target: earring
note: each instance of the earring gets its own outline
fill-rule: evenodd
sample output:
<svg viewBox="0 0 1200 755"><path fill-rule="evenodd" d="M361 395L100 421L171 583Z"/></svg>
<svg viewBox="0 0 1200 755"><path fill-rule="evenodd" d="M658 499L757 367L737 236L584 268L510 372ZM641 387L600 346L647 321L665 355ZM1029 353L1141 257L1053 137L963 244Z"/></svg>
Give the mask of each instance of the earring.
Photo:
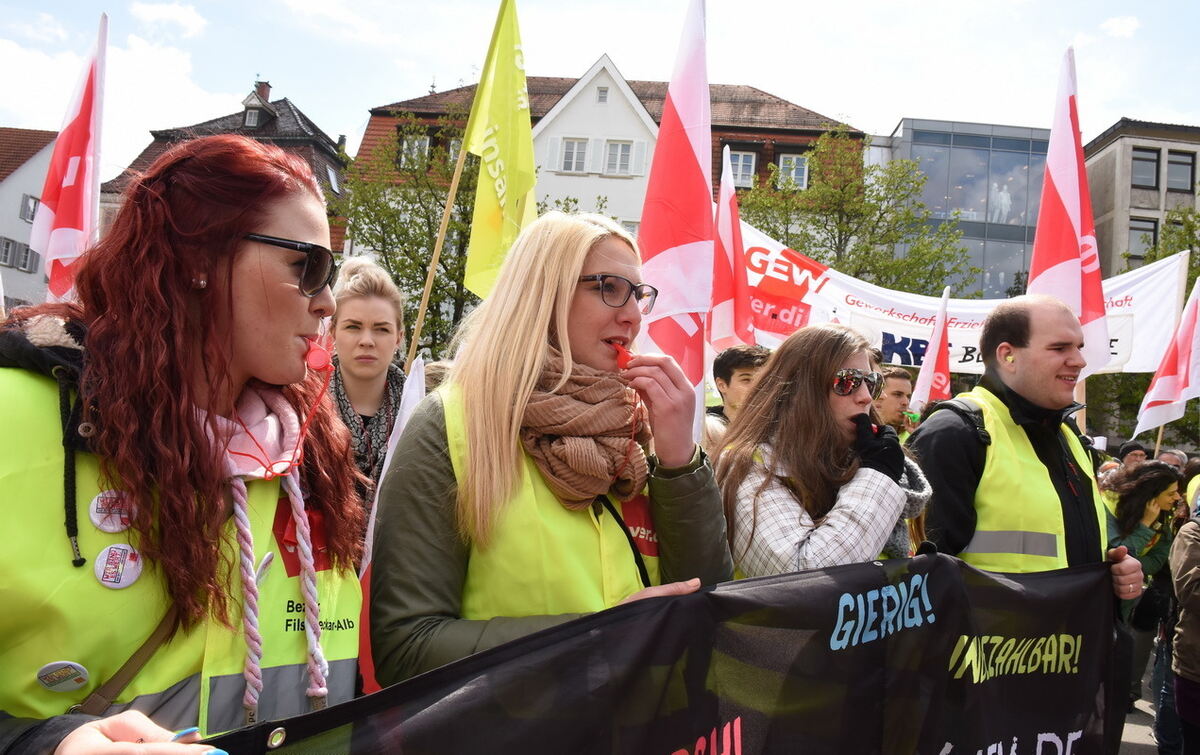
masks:
<svg viewBox="0 0 1200 755"><path fill-rule="evenodd" d="M1015 358L1011 355L1009 355L1005 357L1005 361L1008 363L1013 363Z"/></svg>
<svg viewBox="0 0 1200 755"><path fill-rule="evenodd" d="M191 282L194 289L205 289L207 286L207 278L193 278Z"/></svg>

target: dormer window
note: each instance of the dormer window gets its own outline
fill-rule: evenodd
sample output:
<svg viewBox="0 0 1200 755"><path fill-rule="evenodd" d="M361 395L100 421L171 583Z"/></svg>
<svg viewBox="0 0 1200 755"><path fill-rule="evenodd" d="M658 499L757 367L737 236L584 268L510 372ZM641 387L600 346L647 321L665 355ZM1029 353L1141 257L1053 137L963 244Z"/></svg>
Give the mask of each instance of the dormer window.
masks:
<svg viewBox="0 0 1200 755"><path fill-rule="evenodd" d="M244 120L244 126L248 128L254 128L258 126L260 121L260 110L252 108L245 109Z"/></svg>

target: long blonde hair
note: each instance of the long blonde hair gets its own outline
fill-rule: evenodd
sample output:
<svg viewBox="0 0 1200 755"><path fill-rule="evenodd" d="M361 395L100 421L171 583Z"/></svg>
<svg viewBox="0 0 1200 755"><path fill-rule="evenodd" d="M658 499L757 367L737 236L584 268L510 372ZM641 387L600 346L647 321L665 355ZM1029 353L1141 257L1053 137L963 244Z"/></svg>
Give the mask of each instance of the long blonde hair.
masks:
<svg viewBox="0 0 1200 755"><path fill-rule="evenodd" d="M552 211L537 219L522 231L503 263L493 292L464 320L455 339L456 355L449 379L460 391L466 424L467 461L457 489L457 518L460 535L478 545L487 545L500 507L512 496L519 479L522 454L519 443L519 432L530 396L544 368L552 344L562 352L564 374L555 391L570 378L574 365L566 334L570 307L587 255L600 241L615 237L626 243L637 256L636 242L610 218L590 213L568 214Z"/></svg>

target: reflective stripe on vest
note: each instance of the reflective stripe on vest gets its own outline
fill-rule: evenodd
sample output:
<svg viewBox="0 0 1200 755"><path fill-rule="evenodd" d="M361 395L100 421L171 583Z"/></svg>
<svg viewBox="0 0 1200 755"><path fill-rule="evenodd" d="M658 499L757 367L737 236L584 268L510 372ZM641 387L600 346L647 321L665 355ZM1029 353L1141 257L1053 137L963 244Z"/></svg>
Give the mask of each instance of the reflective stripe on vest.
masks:
<svg viewBox="0 0 1200 755"><path fill-rule="evenodd" d="M485 549L471 545L461 608L462 619L477 619L596 612L613 606L643 587L628 539L615 520L601 505L574 511L566 508L552 493L529 455L522 454L517 493L499 510L491 541ZM641 495L626 503L614 502L640 549L652 584L660 584L657 543L647 498ZM456 478L462 478L467 458L465 417L459 389L452 384L439 387L445 416L448 446Z"/></svg>
<svg viewBox="0 0 1200 755"><path fill-rule="evenodd" d="M138 581L118 591L101 586L93 574L93 559L106 546L130 541L128 533L104 533L88 521L88 504L100 492L98 459L87 453L76 454L76 476L80 549L88 563L75 569L63 526L63 451L56 382L23 370L0 367L0 427L22 427L22 433L0 433L0 485L6 506L6 531L25 535L8 539L0 553L0 604L0 710L15 716L44 719L64 712L110 678L150 634L167 610L164 587L156 568L146 568ZM111 713L131 708L144 712L166 729L200 725L204 734L242 726L241 716L233 725L210 726L209 710L231 702L240 710L244 684L228 700L223 686L214 697L212 678L241 676L245 654L238 578L225 575L224 565L237 563L232 521L223 534L220 582L231 586L234 596L229 611L232 629L210 620L179 634L159 648L110 709ZM252 481L247 488L256 564L270 551L275 554L259 585L264 678L272 679L276 669L305 668L307 650L298 577L292 577L294 557L274 536L279 516L289 517L289 506L276 481ZM361 592L353 573L324 569L317 574L325 656L331 663L329 704L349 700L353 688L354 666L338 662L356 658ZM37 683L36 670L52 661L73 661L88 669L88 683L73 692L51 692ZM308 712L308 703L298 707L275 706L281 716ZM265 710L276 693L268 685L261 699ZM295 700L290 690L282 700Z"/></svg>
<svg viewBox="0 0 1200 755"><path fill-rule="evenodd" d="M294 711L308 711L310 706L306 692L309 682L306 663L263 669L263 692L259 702L258 719L263 720L280 719L295 715ZM242 701L245 684L243 674L217 676L209 679L209 692L208 725L212 731L225 731L245 726ZM357 671L357 659L342 659L330 662L328 679L329 701L343 701L353 698Z"/></svg>
<svg viewBox="0 0 1200 755"><path fill-rule="evenodd" d="M975 494L976 532L959 557L975 567L990 571L1016 573L1044 571L1067 567L1062 503L1046 468L1039 459L1024 429L1014 422L1008 409L995 395L980 386L956 397L981 408L985 427L993 440L986 450L984 470ZM1103 533L1106 523L1106 509L1094 479L1090 474L1091 461L1075 434L1064 424L1059 428L1081 476L1090 481L1098 530ZM1102 546L1097 559L1104 559Z"/></svg>

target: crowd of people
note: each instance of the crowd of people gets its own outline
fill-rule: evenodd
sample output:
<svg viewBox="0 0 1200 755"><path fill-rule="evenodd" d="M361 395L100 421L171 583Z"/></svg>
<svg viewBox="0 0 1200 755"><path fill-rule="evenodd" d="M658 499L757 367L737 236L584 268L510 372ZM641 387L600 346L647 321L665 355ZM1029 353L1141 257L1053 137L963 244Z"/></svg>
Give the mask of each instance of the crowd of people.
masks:
<svg viewBox="0 0 1200 755"><path fill-rule="evenodd" d="M1196 470L1185 455L1141 463L1122 447L1120 469L1101 475L1095 451L1072 423L1074 385L1083 366L1079 320L1053 298L1021 297L998 304L982 329L986 371L978 386L919 418L910 411L911 375L885 365L860 333L837 323L802 327L774 350L738 346L719 355L712 370L722 403L706 412L703 443L695 443L696 396L681 368L668 356L630 352L658 293L643 280L637 244L619 225L600 215L549 213L524 228L503 264L494 291L466 318L455 338L452 361L429 370L432 389L403 428L389 470L383 466L405 383L403 298L383 269L356 258L336 268L321 189L303 161L249 139L222 135L189 141L168 151L133 182L109 232L77 268L77 303L40 305L12 313L0 331L0 427L23 429L0 436L0 495L17 538L4 553L6 609L0 623L0 752L123 752L130 742L160 753L209 751L200 737L341 702L358 694L360 564L372 501L376 499L369 625L376 678L386 685L556 624L629 601L689 593L727 580L939 551L991 572L1032 572L1107 561L1122 620L1149 636L1174 678L1158 682L1155 693L1172 694L1173 733L1200 747L1200 610L1191 609L1200 529L1188 519ZM335 356L322 344L327 320Z"/></svg>

